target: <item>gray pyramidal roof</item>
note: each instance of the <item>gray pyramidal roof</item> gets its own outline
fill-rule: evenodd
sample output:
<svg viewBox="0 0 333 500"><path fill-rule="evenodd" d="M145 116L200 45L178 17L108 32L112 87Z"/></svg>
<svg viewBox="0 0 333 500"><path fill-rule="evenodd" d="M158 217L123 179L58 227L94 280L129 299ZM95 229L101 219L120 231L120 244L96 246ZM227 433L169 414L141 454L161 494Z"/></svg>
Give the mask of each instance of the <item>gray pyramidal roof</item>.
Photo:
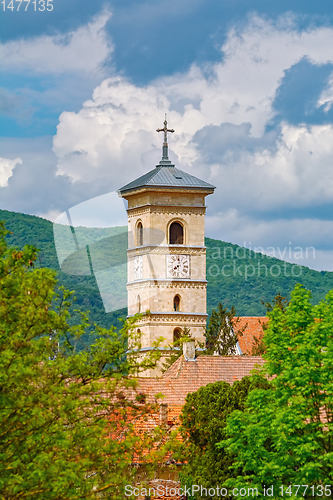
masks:
<svg viewBox="0 0 333 500"><path fill-rule="evenodd" d="M183 171L178 169L173 165L157 165L154 169L133 181L120 188L118 192L121 194L137 189L145 187L172 187L170 188L184 187L202 189L214 189L216 187Z"/></svg>

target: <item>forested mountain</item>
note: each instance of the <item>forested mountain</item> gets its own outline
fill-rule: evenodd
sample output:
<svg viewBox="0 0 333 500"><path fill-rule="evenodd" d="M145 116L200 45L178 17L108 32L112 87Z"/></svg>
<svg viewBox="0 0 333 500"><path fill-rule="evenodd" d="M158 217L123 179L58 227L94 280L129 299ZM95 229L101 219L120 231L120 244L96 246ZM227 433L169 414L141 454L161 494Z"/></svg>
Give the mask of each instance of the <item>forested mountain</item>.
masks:
<svg viewBox="0 0 333 500"><path fill-rule="evenodd" d="M75 308L90 312L90 319L105 328L116 323L117 318L126 316L126 308L120 308L116 311L106 313L100 291L109 288L113 299L118 293L117 287L122 288L123 299L119 303L123 305L126 279L126 253L127 241L126 228L75 228L72 232L68 226L57 226L55 243L53 223L40 217L0 210L0 220L4 220L7 228L14 234L8 236L9 245L22 247L28 243L40 249L38 260L36 265L56 269L58 276L59 284L71 290L75 290L76 301ZM265 309L261 302L271 301L276 294L289 295L296 283L301 283L312 291L314 302L318 302L333 286L333 272L320 272L285 262L226 242L206 238L207 254L207 304L208 314L220 302L229 307L234 305L239 315L259 316L265 314ZM61 260L61 270L59 265L58 256Z"/></svg>

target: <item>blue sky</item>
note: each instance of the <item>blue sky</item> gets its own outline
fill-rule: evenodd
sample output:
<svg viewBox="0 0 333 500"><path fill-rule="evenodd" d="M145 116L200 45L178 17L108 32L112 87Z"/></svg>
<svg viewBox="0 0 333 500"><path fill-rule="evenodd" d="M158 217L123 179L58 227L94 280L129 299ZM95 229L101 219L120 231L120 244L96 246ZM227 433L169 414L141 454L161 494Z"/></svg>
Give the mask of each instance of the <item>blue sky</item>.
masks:
<svg viewBox="0 0 333 500"><path fill-rule="evenodd" d="M308 1L217 0L119 1L53 0L52 12L16 11L0 11L1 57L0 108L2 112L0 176L0 208L43 216L53 220L66 209L116 189L153 168L160 156L161 139L155 131L163 123L164 111L168 113L169 125L177 130L170 140L171 154L177 166L216 185L216 194L207 199L207 235L237 244L266 249L302 248L315 247L315 259L290 259L320 270L333 270L333 6L330 0L318 2Z"/></svg>

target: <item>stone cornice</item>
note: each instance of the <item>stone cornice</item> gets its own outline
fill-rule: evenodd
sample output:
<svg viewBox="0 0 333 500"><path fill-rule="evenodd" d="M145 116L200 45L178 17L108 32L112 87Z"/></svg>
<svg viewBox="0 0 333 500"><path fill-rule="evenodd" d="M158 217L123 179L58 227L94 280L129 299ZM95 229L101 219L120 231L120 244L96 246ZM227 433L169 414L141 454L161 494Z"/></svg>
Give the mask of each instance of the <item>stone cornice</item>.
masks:
<svg viewBox="0 0 333 500"><path fill-rule="evenodd" d="M132 247L127 250L128 259L137 255L160 254L164 255L175 254L206 255L206 246L201 246L179 245L155 245L145 245L138 247Z"/></svg>
<svg viewBox="0 0 333 500"><path fill-rule="evenodd" d="M146 213L162 214L175 215L187 215L204 216L206 211L206 206L195 206L173 205L166 205L148 204L139 206L128 208L127 211L129 217L138 217Z"/></svg>
<svg viewBox="0 0 333 500"><path fill-rule="evenodd" d="M207 317L206 313L193 312L175 311L170 311L166 312L162 311L150 311L147 315L147 317L159 315L166 316L180 317L181 316L189 316L193 315L197 316L201 318L203 317Z"/></svg>
<svg viewBox="0 0 333 500"><path fill-rule="evenodd" d="M181 288L202 289L206 289L207 285L207 280L176 279L145 279L141 280L138 280L127 283L127 290L133 290L147 288L154 289L167 288Z"/></svg>
<svg viewBox="0 0 333 500"><path fill-rule="evenodd" d="M171 323L176 325L181 324L196 323L200 326L205 326L208 314L204 313L200 313L192 312L187 313L183 312L162 312L159 311L155 312L151 312L138 321L137 323L141 325L145 324L158 323ZM131 317L131 315L127 317Z"/></svg>

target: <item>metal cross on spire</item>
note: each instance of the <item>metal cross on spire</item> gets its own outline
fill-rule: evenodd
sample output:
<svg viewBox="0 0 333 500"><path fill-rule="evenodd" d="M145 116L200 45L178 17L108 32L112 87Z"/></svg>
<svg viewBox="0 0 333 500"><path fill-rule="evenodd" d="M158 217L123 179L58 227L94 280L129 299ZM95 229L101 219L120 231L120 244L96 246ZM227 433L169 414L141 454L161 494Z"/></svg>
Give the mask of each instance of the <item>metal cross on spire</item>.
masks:
<svg viewBox="0 0 333 500"><path fill-rule="evenodd" d="M161 163L160 161L160 165L163 161L163 163L171 163L168 156L168 147L167 136L167 132L173 133L176 131L173 129L168 129L167 126L167 115L165 112L165 115L164 128L159 128L155 131L160 132L164 132L163 152L162 157L162 161Z"/></svg>

